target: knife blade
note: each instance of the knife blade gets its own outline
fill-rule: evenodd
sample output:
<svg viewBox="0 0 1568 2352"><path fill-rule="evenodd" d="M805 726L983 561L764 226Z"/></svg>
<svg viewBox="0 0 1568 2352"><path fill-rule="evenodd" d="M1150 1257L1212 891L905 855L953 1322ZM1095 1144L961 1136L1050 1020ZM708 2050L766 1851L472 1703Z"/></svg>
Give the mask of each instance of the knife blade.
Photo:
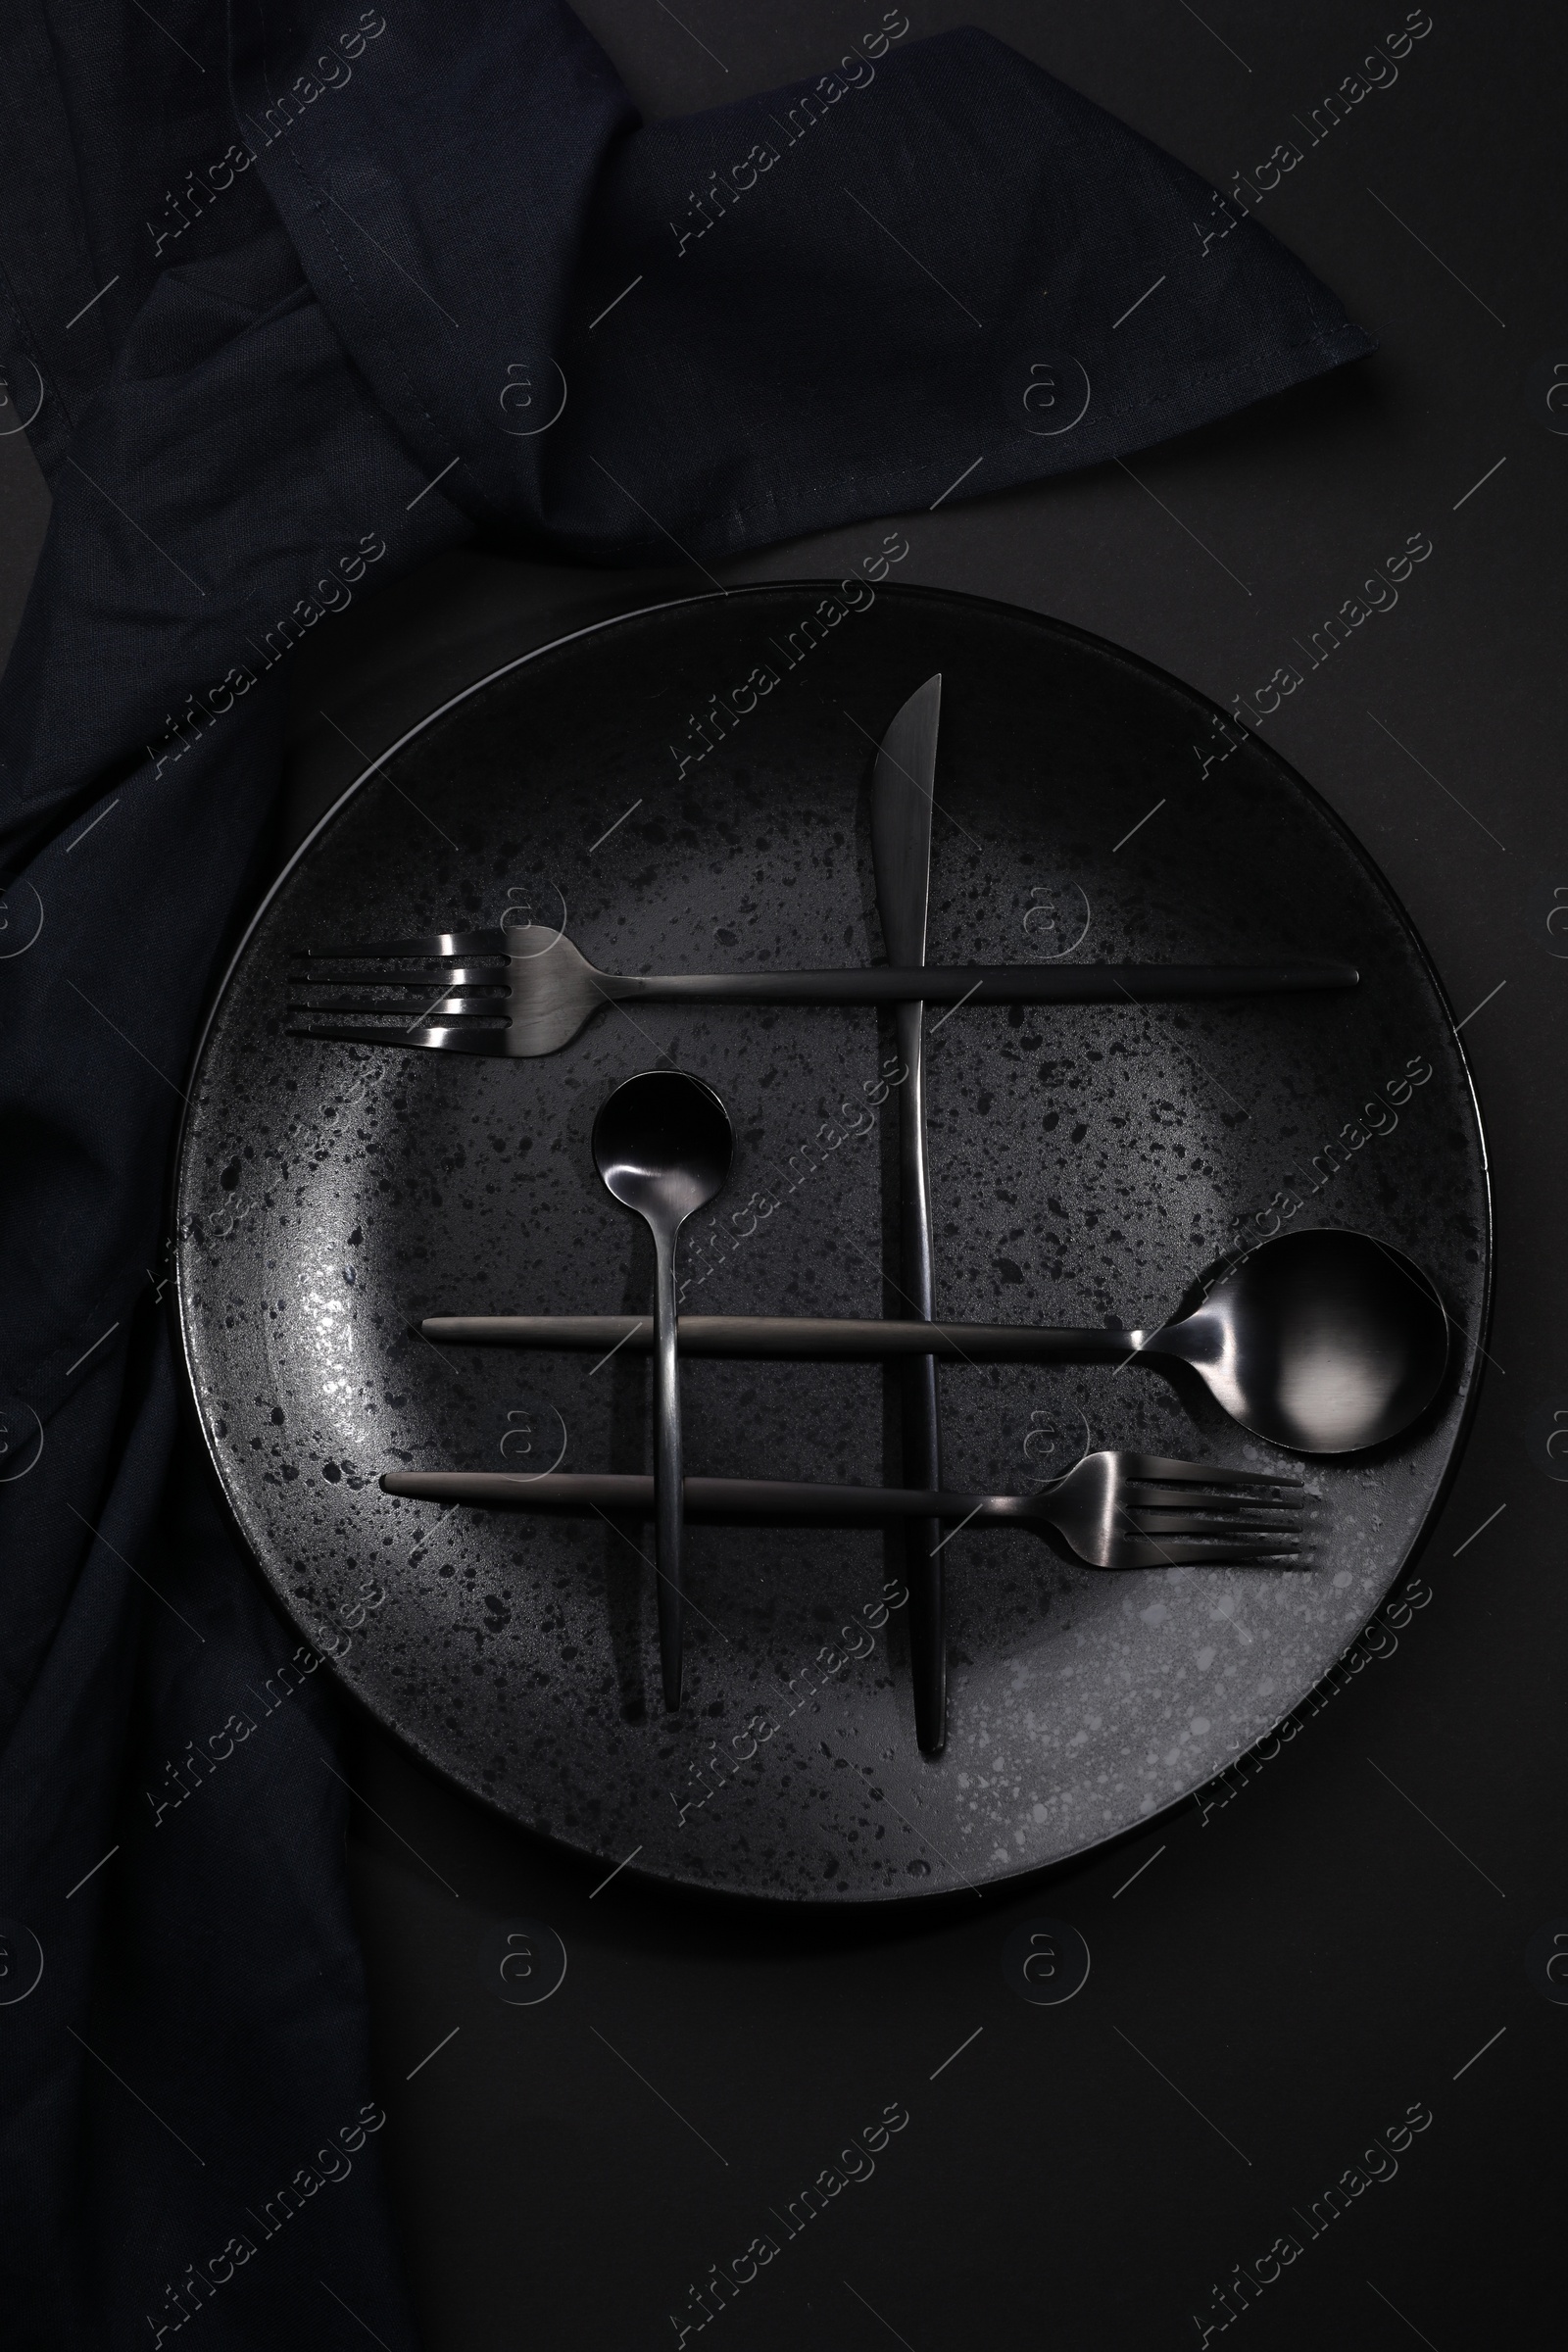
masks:
<svg viewBox="0 0 1568 2352"><path fill-rule="evenodd" d="M910 969L925 965L933 798L942 680L938 672L906 700L885 733L874 767L871 816L872 857L878 906L889 963ZM934 1313L934 1277L923 1065L923 1003L901 1003L896 1013L898 1053L907 1072L900 1097L899 1308L906 1318L930 1322ZM905 1533L906 1579L910 1596L910 1649L916 1737L922 1752L940 1755L946 1742L946 1659L943 1539L939 1520L908 1521ZM940 1419L935 1357L915 1355L901 1365L903 1480L906 1488L940 1490Z"/></svg>

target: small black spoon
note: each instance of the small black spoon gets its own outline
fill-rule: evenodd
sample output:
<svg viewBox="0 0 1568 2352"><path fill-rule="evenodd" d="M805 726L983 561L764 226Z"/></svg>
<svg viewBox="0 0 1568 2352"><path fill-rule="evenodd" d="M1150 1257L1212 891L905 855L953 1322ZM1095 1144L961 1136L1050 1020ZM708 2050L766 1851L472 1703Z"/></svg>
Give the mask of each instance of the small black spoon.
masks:
<svg viewBox="0 0 1568 2352"><path fill-rule="evenodd" d="M655 1242L656 1559L662 1671L665 1707L673 1712L680 1704L683 1632L682 1544L682 1457L676 1345L675 1241L684 1222L721 1190L729 1172L734 1136L722 1102L708 1085L677 1070L641 1073L618 1086L597 1113L591 1147L600 1176L612 1197L646 1220Z"/></svg>

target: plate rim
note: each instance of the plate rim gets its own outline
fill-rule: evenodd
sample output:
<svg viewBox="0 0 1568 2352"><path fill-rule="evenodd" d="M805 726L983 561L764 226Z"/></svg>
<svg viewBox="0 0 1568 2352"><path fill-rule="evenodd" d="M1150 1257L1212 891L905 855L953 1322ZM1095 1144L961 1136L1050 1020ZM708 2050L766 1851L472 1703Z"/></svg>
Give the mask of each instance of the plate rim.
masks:
<svg viewBox="0 0 1568 2352"><path fill-rule="evenodd" d="M659 615L757 595L834 589L832 579L791 577L668 598L581 624L494 666L430 709L374 756L318 817L261 895L211 993L185 1064L185 1099L169 1166L166 1204L173 1266L171 1297L184 1395L191 1406L226 1520L270 1598L290 1625L315 1648L313 1632L256 1554L231 1499L198 1385L182 1272L179 1206L198 1102L197 1084L212 1031L236 973L271 905L323 833L393 756L459 706L514 672L581 640ZM1424 1556L1468 1448L1485 1378L1495 1288L1495 1224L1490 1150L1475 1077L1449 996L1423 935L1378 860L1333 805L1277 748L1200 689L1143 655L1053 614L962 589L900 582L877 590L893 604L959 603L1070 639L1183 696L1241 731L1299 792L1382 894L1418 962L1449 1029L1478 1148L1483 1232L1483 1291L1475 1332L1476 1366L1444 1469L1395 1580L1410 1574ZM861 1889L823 1895L737 1887L664 1870L639 1870L634 1863L622 1867L645 1887L816 1915L945 1904L967 1892L961 1887ZM1280 1713L1249 1747L1224 1758L1211 1778L1110 1836L1094 1837L1044 1863L986 1883L983 1892L1021 1891L1172 1818L1223 1773L1267 1740L1303 1702L1305 1694ZM587 1866L601 1859L590 1848L517 1819L505 1803L459 1779L410 1732L395 1724L323 1653L336 1688L369 1715L378 1727L447 1784L523 1836L540 1839ZM1347 1655L1389 1595L1380 1595L1337 1655Z"/></svg>

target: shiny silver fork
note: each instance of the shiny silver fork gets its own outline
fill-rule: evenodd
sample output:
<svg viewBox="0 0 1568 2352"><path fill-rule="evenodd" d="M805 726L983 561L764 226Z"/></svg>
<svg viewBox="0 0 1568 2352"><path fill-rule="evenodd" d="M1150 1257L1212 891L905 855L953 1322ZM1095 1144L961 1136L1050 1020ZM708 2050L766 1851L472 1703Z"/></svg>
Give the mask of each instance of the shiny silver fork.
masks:
<svg viewBox="0 0 1568 2352"><path fill-rule="evenodd" d="M838 1526L873 1525L901 1519L937 1519L952 1523L952 1535L969 1527L1007 1526L1053 1530L1089 1566L1123 1571L1178 1566L1287 1567L1301 1564L1306 1495L1299 1480L1112 1450L1091 1453L1064 1476L1034 1494L1006 1495L690 1476L684 1480L684 1510L688 1519ZM521 1476L503 1473L400 1471L383 1475L380 1488L389 1494L440 1502L550 1512L652 1514L655 1483L649 1476L612 1474Z"/></svg>

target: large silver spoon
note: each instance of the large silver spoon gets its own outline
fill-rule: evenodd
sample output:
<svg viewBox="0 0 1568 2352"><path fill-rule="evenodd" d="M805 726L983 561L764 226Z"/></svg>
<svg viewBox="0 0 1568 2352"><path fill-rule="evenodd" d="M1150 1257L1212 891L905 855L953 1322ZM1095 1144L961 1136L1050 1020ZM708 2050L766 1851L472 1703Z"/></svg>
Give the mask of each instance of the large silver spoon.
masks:
<svg viewBox="0 0 1568 2352"><path fill-rule="evenodd" d="M733 1146L731 1125L719 1098L704 1083L677 1070L641 1073L618 1086L599 1110L592 1134L593 1154L600 1176L613 1198L644 1218L655 1243L656 1562L662 1671L665 1707L673 1712L680 1704L683 1626L682 1546L682 1449L678 1392L675 1244L681 1225L719 1192L728 1175Z"/></svg>
<svg viewBox="0 0 1568 2352"><path fill-rule="evenodd" d="M1436 1396L1447 1366L1450 1326L1428 1276L1401 1250L1352 1230L1318 1229L1281 1235L1259 1245L1216 1276L1196 1311L1155 1331L808 1318L690 1316L679 1319L679 1344L684 1354L754 1359L868 1360L922 1352L958 1362L1147 1363L1189 1366L1238 1424L1272 1444L1305 1454L1345 1454L1385 1443L1414 1424ZM600 1351L619 1344L646 1350L653 1335L645 1317L482 1315L428 1317L419 1328L432 1340Z"/></svg>

